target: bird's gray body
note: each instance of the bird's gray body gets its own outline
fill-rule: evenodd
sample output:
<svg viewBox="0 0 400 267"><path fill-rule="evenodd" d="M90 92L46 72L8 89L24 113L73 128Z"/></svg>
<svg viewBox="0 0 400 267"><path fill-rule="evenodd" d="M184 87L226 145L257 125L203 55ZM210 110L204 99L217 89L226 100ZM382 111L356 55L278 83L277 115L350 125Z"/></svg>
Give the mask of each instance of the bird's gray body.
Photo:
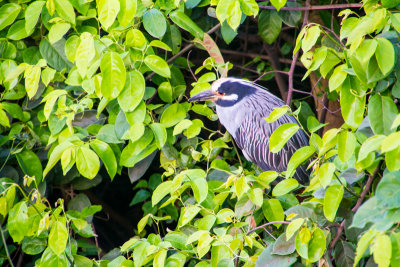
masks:
<svg viewBox="0 0 400 267"><path fill-rule="evenodd" d="M227 98L224 97L215 101L217 114L221 123L233 137L238 146L248 160L253 162L264 171L271 170L279 172L286 171L288 162L295 151L301 147L309 145L308 140L304 132L300 130L294 135L278 153L272 153L269 149L269 138L276 128L285 123L297 123L296 119L291 115L285 115L281 117L273 123L268 123L265 119L274 108L283 106L284 102L269 92L264 88L250 82L239 79L229 78L216 81L212 86L212 90L219 90L222 85L226 91L230 87L234 87L231 91L238 94L229 94ZM309 174L305 166L300 166L293 177L303 184L309 180Z"/></svg>

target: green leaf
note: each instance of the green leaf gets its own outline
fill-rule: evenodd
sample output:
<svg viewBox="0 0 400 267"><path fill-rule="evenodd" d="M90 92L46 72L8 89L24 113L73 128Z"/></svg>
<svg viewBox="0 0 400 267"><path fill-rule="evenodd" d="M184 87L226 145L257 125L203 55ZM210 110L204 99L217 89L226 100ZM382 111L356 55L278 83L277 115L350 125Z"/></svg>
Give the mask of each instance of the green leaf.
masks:
<svg viewBox="0 0 400 267"><path fill-rule="evenodd" d="M164 125L167 128L171 127L175 125L185 118L187 114L186 115L186 110L183 104L175 103L166 108L162 114L161 116L160 123Z"/></svg>
<svg viewBox="0 0 400 267"><path fill-rule="evenodd" d="M384 138L381 144L381 146L380 148L382 153L390 151L395 149L399 147L400 145L400 132L395 132L393 133L392 133L388 136Z"/></svg>
<svg viewBox="0 0 400 267"><path fill-rule="evenodd" d="M43 172L43 177L44 179L47 174L55 165L60 159L62 155L63 152L70 147L74 146L73 145L73 144L67 141L64 141L64 142L58 145L53 149L51 153L47 164Z"/></svg>
<svg viewBox="0 0 400 267"><path fill-rule="evenodd" d="M66 247L66 246L68 239L68 231L64 223L60 222L61 221L56 221L51 228L48 240L49 247L51 248L56 255L59 255L63 253Z"/></svg>
<svg viewBox="0 0 400 267"><path fill-rule="evenodd" d="M120 4L120 11L117 16L118 20L121 25L125 27L133 21L136 14L137 6L137 0L119 0Z"/></svg>
<svg viewBox="0 0 400 267"><path fill-rule="evenodd" d="M269 44L271 44L276 40L279 35L281 31L282 23L282 21L277 11L275 10L263 10L260 14L258 20L258 33L262 38L263 40Z"/></svg>
<svg viewBox="0 0 400 267"><path fill-rule="evenodd" d="M172 103L173 99L173 90L171 85L170 82L164 82L160 84L157 91L159 96L161 100L167 103Z"/></svg>
<svg viewBox="0 0 400 267"><path fill-rule="evenodd" d="M109 29L114 22L120 10L120 1L118 0L98 0L97 3L98 18L102 26L107 30Z"/></svg>
<svg viewBox="0 0 400 267"><path fill-rule="evenodd" d="M115 52L107 52L101 59L100 67L102 75L101 90L102 95L106 98L110 100L116 98L120 93L124 87L126 80L126 72L124 64L119 54Z"/></svg>
<svg viewBox="0 0 400 267"><path fill-rule="evenodd" d="M153 266L156 267L164 267L165 261L167 254L167 250L164 249L159 251L155 254L153 261Z"/></svg>
<svg viewBox="0 0 400 267"><path fill-rule="evenodd" d="M330 162L326 162L320 166L317 172L317 176L320 183L324 188L329 185L331 181L333 178L334 173L336 169L334 164Z"/></svg>
<svg viewBox="0 0 400 267"><path fill-rule="evenodd" d="M204 31L189 17L184 13L180 11L177 10L170 13L169 16L172 21L181 28L187 31L195 37L201 40L203 39L204 35Z"/></svg>
<svg viewBox="0 0 400 267"><path fill-rule="evenodd" d="M40 79L41 69L39 66L28 66L26 69L24 74L25 78L25 85L27 94L30 99L32 99L35 95L38 89Z"/></svg>
<svg viewBox="0 0 400 267"><path fill-rule="evenodd" d="M46 2L44 1L34 1L26 8L25 15L25 29L28 33L33 31L36 25L40 15L43 7ZM0 12L1 14L1 10ZM1 26L0 28L1 30Z"/></svg>
<svg viewBox="0 0 400 267"><path fill-rule="evenodd" d="M171 74L170 69L166 61L160 57L155 55L149 55L145 57L144 62L152 71L162 76L162 77L169 78L171 77Z"/></svg>
<svg viewBox="0 0 400 267"><path fill-rule="evenodd" d="M259 8L257 2L254 0L239 0L241 9L242 11L245 15L250 16L256 17L259 11Z"/></svg>
<svg viewBox="0 0 400 267"><path fill-rule="evenodd" d="M337 185L333 185L328 188L325 193L324 200L324 207L323 209L325 217L330 221L333 222L342 199L343 198L344 190L343 186Z"/></svg>
<svg viewBox="0 0 400 267"><path fill-rule="evenodd" d="M360 149L358 154L358 158L357 162L361 162L362 160L366 159L369 153L377 151L380 147L385 137L384 135L374 135L376 136L372 136L365 141L362 145Z"/></svg>
<svg viewBox="0 0 400 267"><path fill-rule="evenodd" d="M90 147L93 149L103 162L110 177L112 181L117 172L117 168L118 166L116 158L114 153L110 146L106 143L98 139L94 139L94 140L90 142Z"/></svg>
<svg viewBox="0 0 400 267"><path fill-rule="evenodd" d="M10 124L9 119L6 113L2 108L0 105L0 125L2 125L6 127L10 127Z"/></svg>
<svg viewBox="0 0 400 267"><path fill-rule="evenodd" d="M184 131L184 135L188 138L193 138L200 134L202 126L203 128L204 126L204 125L202 121L198 119L196 119L192 121L192 125L191 125Z"/></svg>
<svg viewBox="0 0 400 267"><path fill-rule="evenodd" d="M126 76L126 80L125 85L122 91L118 97L118 102L122 110L126 112L134 111L136 107L140 104L145 92L145 80L143 76L140 72L136 70L131 70Z"/></svg>
<svg viewBox="0 0 400 267"><path fill-rule="evenodd" d="M288 241L299 229L303 224L305 220L303 218L300 218L293 220L288 226L286 230L286 240Z"/></svg>
<svg viewBox="0 0 400 267"><path fill-rule="evenodd" d="M125 45L127 46L136 48L140 50L144 50L146 46L146 39L141 31L137 29L132 29L128 31L126 35Z"/></svg>
<svg viewBox="0 0 400 267"><path fill-rule="evenodd" d="M89 179L93 179L97 174L100 168L100 163L99 158L94 151L85 146L81 146L77 149L76 158L76 165L79 172L80 173L85 177Z"/></svg>
<svg viewBox="0 0 400 267"><path fill-rule="evenodd" d="M396 130L391 128L392 124L396 117L399 113L397 109L396 105L391 97L387 96L383 96L379 94L375 94L369 99L368 108L368 116L371 126L371 127L375 134L381 134L388 135Z"/></svg>
<svg viewBox="0 0 400 267"><path fill-rule="evenodd" d="M289 178L293 176L298 166L299 166L307 161L315 152L315 148L311 146L304 146L297 150L291 157L287 166L286 177L287 178Z"/></svg>
<svg viewBox="0 0 400 267"><path fill-rule="evenodd" d="M191 222L194 217L200 212L201 208L196 206L185 206L187 207L182 208L181 215L179 219L178 226L178 227L182 227L188 223Z"/></svg>
<svg viewBox="0 0 400 267"><path fill-rule="evenodd" d="M15 155L19 164L19 165L24 173L32 177L36 178L37 185L38 184L42 181L43 175L43 171L42 166L40 160L36 154L30 150L25 150Z"/></svg>
<svg viewBox="0 0 400 267"><path fill-rule="evenodd" d="M387 167L391 172L395 171L400 169L400 147L396 148L396 149L386 152L385 159Z"/></svg>
<svg viewBox="0 0 400 267"><path fill-rule="evenodd" d="M378 40L378 45L376 49L375 56L379 67L382 72L384 76L388 75L393 68L395 63L395 52L392 43L388 40L384 38L376 38L377 42Z"/></svg>
<svg viewBox="0 0 400 267"><path fill-rule="evenodd" d="M45 102L44 110L43 108L45 118L48 120L50 115L57 100L60 96L68 94L66 90L57 89L52 91L43 98L41 102Z"/></svg>
<svg viewBox="0 0 400 267"><path fill-rule="evenodd" d="M353 266L357 266L357 265L363 256L365 252L369 246L373 239L376 235L376 232L370 229L370 230L362 235L357 244L356 255Z"/></svg>
<svg viewBox="0 0 400 267"><path fill-rule="evenodd" d="M310 262L315 262L319 260L323 255L325 251L326 247L326 238L323 231L319 228L315 228L313 231L311 239L309 243L303 243L301 242L299 234L296 237L295 246L296 244L296 250L302 258L306 259Z"/></svg>
<svg viewBox="0 0 400 267"><path fill-rule="evenodd" d="M263 213L265 217L269 222L276 221L283 221L284 219L284 213L283 209L279 200L275 199L270 199L266 201L265 200L262 207ZM280 228L281 224L282 223L278 223L274 224L277 228Z"/></svg>
<svg viewBox="0 0 400 267"><path fill-rule="evenodd" d="M264 119L269 123L271 123L277 120L283 116L289 111L289 107L287 106L283 106L281 107L274 108L274 109L268 116L268 117Z"/></svg>
<svg viewBox="0 0 400 267"><path fill-rule="evenodd" d="M179 123L175 125L173 132L173 134L174 136L179 134L190 126L192 125L192 121L187 119L183 119L183 120L179 122Z"/></svg>
<svg viewBox="0 0 400 267"><path fill-rule="evenodd" d="M380 267L387 267L390 265L390 261L392 254L392 248L391 241L390 237L384 234L379 234L375 239L371 247L371 252L373 253L373 257L376 264Z"/></svg>
<svg viewBox="0 0 400 267"><path fill-rule="evenodd" d="M52 44L60 40L68 31L71 27L69 23L64 23L60 22L62 23L57 23L53 25L50 29L48 37L49 37L49 42Z"/></svg>
<svg viewBox="0 0 400 267"><path fill-rule="evenodd" d="M298 131L299 127L299 125L295 123L285 123L277 128L272 134L269 141L269 148L272 153L278 153L285 145L292 136Z"/></svg>
<svg viewBox="0 0 400 267"><path fill-rule="evenodd" d="M147 32L152 36L159 39L163 37L167 29L167 25L166 20L163 14L158 10L154 8L153 8L148 11L146 11L143 15L143 25Z"/></svg>
<svg viewBox="0 0 400 267"><path fill-rule="evenodd" d="M168 45L161 41L157 40L152 40L149 45L153 47L156 47L162 49L166 51L172 51L172 50Z"/></svg>
<svg viewBox="0 0 400 267"><path fill-rule="evenodd" d="M65 253L63 253L60 255L56 255L51 248L52 247L48 247L43 253L41 258L40 259L40 264L43 266L55 267L62 266L68 266L69 262L66 257Z"/></svg>
<svg viewBox="0 0 400 267"><path fill-rule="evenodd" d="M321 32L321 30L319 26L315 25L308 28L306 32L301 45L303 52L304 53L308 52L315 44L320 36Z"/></svg>
<svg viewBox="0 0 400 267"><path fill-rule="evenodd" d="M248 185L247 180L244 176L241 176L236 180L235 185L235 192L238 198L240 199L242 195L246 193L250 188Z"/></svg>
<svg viewBox="0 0 400 267"><path fill-rule="evenodd" d="M205 200L208 194L208 184L206 179L205 178L198 177L200 178L190 179L190 183L196 200L199 204Z"/></svg>
<svg viewBox="0 0 400 267"><path fill-rule="evenodd" d="M19 20L13 24L12 25L9 29L7 34L7 38L14 40L20 40L25 38L29 36L32 33L27 33L25 29L25 24L23 20Z"/></svg>
<svg viewBox="0 0 400 267"><path fill-rule="evenodd" d="M299 185L298 181L296 179L290 178L288 179L286 179L278 183L273 190L272 193L273 196L281 196L286 194L292 191L298 187Z"/></svg>
<svg viewBox="0 0 400 267"><path fill-rule="evenodd" d="M95 56L94 38L93 37L90 33L86 32L84 32L80 37L79 44L76 50L74 57L76 64L79 73L82 78L85 78L89 67L92 60ZM71 39L68 39L67 44L68 42Z"/></svg>
<svg viewBox="0 0 400 267"><path fill-rule="evenodd" d="M31 225L28 215L28 209L25 201L20 201L11 209L8 216L7 225L7 229L14 242L19 243L21 242L28 233L30 231Z"/></svg>
<svg viewBox="0 0 400 267"><path fill-rule="evenodd" d="M40 253L47 247L47 243L46 239L42 238L34 237L25 237L22 243L22 249L26 254L31 255L35 255Z"/></svg>
<svg viewBox="0 0 400 267"><path fill-rule="evenodd" d="M49 66L50 66L58 71L63 71L63 69L67 69L68 70L73 67L73 65L67 58L64 51L65 43L65 39L61 39L61 40L53 44L50 44L48 40L44 38L43 38L39 45L39 48L41 56L45 59Z"/></svg>
<svg viewBox="0 0 400 267"><path fill-rule="evenodd" d="M340 100L341 112L343 117L345 121L351 128L356 129L358 128L362 121L364 116L363 115L365 108L365 100L366 96L359 97L352 92L351 84L349 79L346 79L343 84L340 91L341 96Z"/></svg>
<svg viewBox="0 0 400 267"><path fill-rule="evenodd" d="M226 20L229 25L233 30L237 30L237 29L239 26L241 21L242 13L240 7L240 3L236 1L234 1L229 8L228 11L229 12L227 17Z"/></svg>
<svg viewBox="0 0 400 267"><path fill-rule="evenodd" d="M14 22L14 21L17 17L21 9L21 6L17 4L14 3L10 3L4 4L4 2L0 9L0 30L4 29L6 27Z"/></svg>
<svg viewBox="0 0 400 267"><path fill-rule="evenodd" d="M277 9L278 12L284 5L285 7L286 1L287 0L271 0L271 4Z"/></svg>
<svg viewBox="0 0 400 267"><path fill-rule="evenodd" d="M330 78L329 79L329 90L330 92L334 91L342 85L345 80L347 76L347 74L344 70L346 69L346 64L342 64L342 65L337 66L334 70Z"/></svg>
<svg viewBox="0 0 400 267"><path fill-rule="evenodd" d="M41 79L45 86L49 86L47 85L53 80L56 73L56 70L52 69L53 68L46 67L46 68L42 70L41 75Z"/></svg>
<svg viewBox="0 0 400 267"><path fill-rule="evenodd" d="M170 193L172 186L172 181L165 181L157 186L157 187L154 191L152 197L152 206L154 206L160 202L166 195Z"/></svg>
<svg viewBox="0 0 400 267"><path fill-rule="evenodd" d="M64 19L68 22L75 24L75 12L73 7L71 3L67 0L54 0L54 2L55 8L59 16Z"/></svg>
<svg viewBox="0 0 400 267"><path fill-rule="evenodd" d="M163 124L158 123L154 123L149 125L152 130L154 134L157 147L160 149L163 147L167 139L167 133L166 129Z"/></svg>
<svg viewBox="0 0 400 267"><path fill-rule="evenodd" d="M148 214L142 218L138 223L137 227L138 229L138 233L140 234L142 232L146 225L148 221L148 220L152 215L153 214Z"/></svg>
<svg viewBox="0 0 400 267"><path fill-rule="evenodd" d="M339 133L338 138L338 156L339 158L342 162L346 162L350 159L354 152L357 141L355 136L352 132L348 131L343 131Z"/></svg>
<svg viewBox="0 0 400 267"><path fill-rule="evenodd" d="M221 23L225 21L226 20L228 16L228 12L229 12L231 7L233 6L235 1L233 0L223 0L219 1L217 6L216 9L216 15L218 19Z"/></svg>

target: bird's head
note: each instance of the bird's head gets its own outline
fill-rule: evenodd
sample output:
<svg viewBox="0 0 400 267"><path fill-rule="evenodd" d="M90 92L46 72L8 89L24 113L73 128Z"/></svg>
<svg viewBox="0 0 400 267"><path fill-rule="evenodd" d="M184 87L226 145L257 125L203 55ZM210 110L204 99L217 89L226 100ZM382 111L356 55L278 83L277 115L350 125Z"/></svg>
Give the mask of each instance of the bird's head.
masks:
<svg viewBox="0 0 400 267"><path fill-rule="evenodd" d="M250 83L241 79L233 78L221 78L212 83L211 89L204 91L193 96L189 100L190 102L197 101L212 101L221 106L229 106L234 105L238 102L242 100L244 96L254 93L255 88L250 85Z"/></svg>

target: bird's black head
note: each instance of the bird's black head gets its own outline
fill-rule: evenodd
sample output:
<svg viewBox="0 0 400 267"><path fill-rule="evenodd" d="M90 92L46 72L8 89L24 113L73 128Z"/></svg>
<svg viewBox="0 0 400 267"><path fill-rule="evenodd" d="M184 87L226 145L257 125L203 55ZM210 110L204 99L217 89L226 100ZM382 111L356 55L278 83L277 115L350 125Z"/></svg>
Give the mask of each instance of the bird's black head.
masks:
<svg viewBox="0 0 400 267"><path fill-rule="evenodd" d="M241 79L233 78L223 78L218 80L217 80L211 85L211 89L202 92L195 95L189 99L190 102L195 101L207 101L205 100L213 101L220 106L232 106L241 101L244 97L254 93L257 88L251 83Z"/></svg>

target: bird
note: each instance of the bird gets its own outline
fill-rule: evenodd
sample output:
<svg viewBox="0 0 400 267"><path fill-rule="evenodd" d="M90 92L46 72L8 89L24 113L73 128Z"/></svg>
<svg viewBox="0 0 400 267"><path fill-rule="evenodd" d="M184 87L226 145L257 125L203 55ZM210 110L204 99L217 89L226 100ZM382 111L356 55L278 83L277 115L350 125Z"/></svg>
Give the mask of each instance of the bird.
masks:
<svg viewBox="0 0 400 267"><path fill-rule="evenodd" d="M299 124L294 116L287 114L283 115L276 121L269 123L265 120L275 108L284 106L285 104L281 99L271 93L265 88L253 82L238 78L233 78L229 77L216 80L211 84L211 88L195 95L188 99L189 102L200 101L213 101L216 105L216 112L221 123L225 128L229 132L247 160L256 164L261 170L266 171L272 170L280 173L286 171L288 163L291 157L299 148L310 145L308 139L305 133L301 128L289 139L284 147L278 153L272 153L269 149L269 139L274 130L284 123L294 123ZM309 172L305 166L301 165L296 170L294 178L303 185L309 181Z"/></svg>

